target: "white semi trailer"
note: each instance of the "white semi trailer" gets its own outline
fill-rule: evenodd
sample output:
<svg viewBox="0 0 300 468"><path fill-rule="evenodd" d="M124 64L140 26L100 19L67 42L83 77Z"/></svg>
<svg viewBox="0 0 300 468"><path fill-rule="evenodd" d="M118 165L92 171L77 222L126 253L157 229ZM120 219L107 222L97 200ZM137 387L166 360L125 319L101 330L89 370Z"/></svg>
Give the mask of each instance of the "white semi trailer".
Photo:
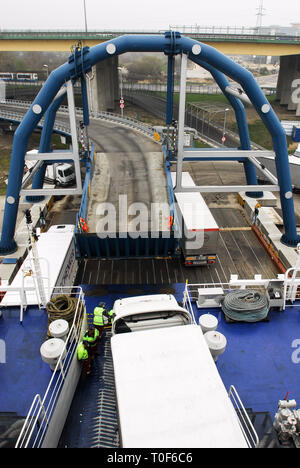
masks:
<svg viewBox="0 0 300 468"><path fill-rule="evenodd" d="M115 318L112 328L111 348L112 352L121 444L125 448L137 447L141 448L162 447L166 448L227 447L244 448L249 447L235 410L222 381L200 326L195 324L190 313L178 304L174 296L160 294L122 299L114 303Z"/></svg>
<svg viewBox="0 0 300 468"><path fill-rule="evenodd" d="M217 249L219 238L219 227L214 218L210 210L200 192L175 192L175 197L177 213L182 233L181 242L182 252L185 266L195 266L210 265L216 263L217 253ZM188 172L182 172L182 187L194 187L195 183ZM172 182L174 188L176 181L176 174L172 173Z"/></svg>

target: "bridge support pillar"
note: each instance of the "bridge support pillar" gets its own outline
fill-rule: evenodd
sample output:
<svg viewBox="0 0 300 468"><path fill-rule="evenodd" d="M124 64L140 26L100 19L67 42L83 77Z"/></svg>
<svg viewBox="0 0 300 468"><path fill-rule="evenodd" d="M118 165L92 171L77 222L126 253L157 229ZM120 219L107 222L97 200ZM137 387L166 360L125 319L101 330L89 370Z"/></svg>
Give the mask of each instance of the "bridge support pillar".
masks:
<svg viewBox="0 0 300 468"><path fill-rule="evenodd" d="M296 90L300 88L300 55L292 55L288 56L280 56L280 67L277 86L276 99L280 101L280 105L287 106L287 110L296 111L296 115L299 115L298 110L300 113L300 105L299 101L300 93ZM295 80L299 80L298 84Z"/></svg>
<svg viewBox="0 0 300 468"><path fill-rule="evenodd" d="M92 72L91 79L88 79L88 90L89 108L91 112L108 111L114 111L116 107L116 102L120 97L119 92L118 69L118 56L114 56L103 61L99 62L93 67Z"/></svg>

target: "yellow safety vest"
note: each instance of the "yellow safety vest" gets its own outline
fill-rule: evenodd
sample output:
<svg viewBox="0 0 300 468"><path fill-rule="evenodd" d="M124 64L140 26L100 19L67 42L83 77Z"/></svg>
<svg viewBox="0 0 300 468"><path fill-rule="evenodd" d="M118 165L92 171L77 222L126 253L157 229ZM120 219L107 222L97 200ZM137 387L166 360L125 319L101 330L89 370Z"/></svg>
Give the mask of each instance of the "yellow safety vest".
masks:
<svg viewBox="0 0 300 468"><path fill-rule="evenodd" d="M94 336L89 336L87 331L83 338L83 340L86 344L88 346L92 346L96 345L98 337L99 337L99 332L96 328L94 331Z"/></svg>
<svg viewBox="0 0 300 468"><path fill-rule="evenodd" d="M100 307L96 307L94 310L94 313L93 324L97 326L104 326L104 322L103 315L104 309Z"/></svg>
<svg viewBox="0 0 300 468"><path fill-rule="evenodd" d="M78 360L87 360L88 358L88 352L82 342L78 345L77 350L77 356Z"/></svg>

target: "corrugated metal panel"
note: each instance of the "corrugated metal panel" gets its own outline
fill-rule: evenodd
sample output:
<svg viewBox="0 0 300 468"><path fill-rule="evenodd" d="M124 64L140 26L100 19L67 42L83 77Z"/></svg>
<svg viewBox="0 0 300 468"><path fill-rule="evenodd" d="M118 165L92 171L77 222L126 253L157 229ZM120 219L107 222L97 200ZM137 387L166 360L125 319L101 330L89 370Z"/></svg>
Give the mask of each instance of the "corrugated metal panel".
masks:
<svg viewBox="0 0 300 468"><path fill-rule="evenodd" d="M157 238L151 238L151 233L146 233L148 237L141 237L133 238L129 233L123 234L122 238L118 232L116 237L111 237L101 238L94 234L76 233L76 243L78 256L82 258L121 258L144 257L148 258L163 257L171 257L179 254L178 247L178 239L174 237L174 231L159 233Z"/></svg>

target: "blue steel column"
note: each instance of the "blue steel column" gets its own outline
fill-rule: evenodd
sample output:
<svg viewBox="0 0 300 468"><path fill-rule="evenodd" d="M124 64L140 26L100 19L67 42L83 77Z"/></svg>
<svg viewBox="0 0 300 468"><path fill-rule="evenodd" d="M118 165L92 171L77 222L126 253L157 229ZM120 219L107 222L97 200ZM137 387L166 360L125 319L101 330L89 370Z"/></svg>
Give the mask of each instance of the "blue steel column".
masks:
<svg viewBox="0 0 300 468"><path fill-rule="evenodd" d="M166 125L170 125L172 124L173 114L173 103L174 81L174 69L175 59L173 54L168 56L168 64L167 85L167 97L166 118Z"/></svg>
<svg viewBox="0 0 300 468"><path fill-rule="evenodd" d="M199 59L193 61L197 63L211 73L214 79L233 108L235 112L236 120L238 127L239 136L241 145L239 149L244 150L252 150L247 121L247 118L244 106L240 99L226 92L226 87L231 85L225 76L225 75L220 72L210 65ZM255 167L251 161L248 160L243 162L247 184L250 185L258 185ZM253 198L261 198L264 196L263 192L246 192L246 195Z"/></svg>
<svg viewBox="0 0 300 468"><path fill-rule="evenodd" d="M41 137L39 149L39 153L46 153L50 152L51 148L51 142L55 120L57 111L65 98L66 94L66 90L62 94L62 95L55 99L49 107L45 114L44 122ZM41 189L43 186L47 163L44 163L37 173L33 176L32 189ZM38 202L43 200L45 196L27 196L25 201L32 202Z"/></svg>
<svg viewBox="0 0 300 468"><path fill-rule="evenodd" d="M167 134L167 158L171 157L172 151L169 147L169 127L172 123L173 117L173 109L174 87L174 75L175 59L173 54L169 55L168 56L168 63L167 86L167 93L166 116L166 124L168 129Z"/></svg>
<svg viewBox="0 0 300 468"><path fill-rule="evenodd" d="M83 118L83 122L85 126L88 126L89 124L89 115L88 98L86 81L85 77L81 77L81 84L82 98Z"/></svg>

